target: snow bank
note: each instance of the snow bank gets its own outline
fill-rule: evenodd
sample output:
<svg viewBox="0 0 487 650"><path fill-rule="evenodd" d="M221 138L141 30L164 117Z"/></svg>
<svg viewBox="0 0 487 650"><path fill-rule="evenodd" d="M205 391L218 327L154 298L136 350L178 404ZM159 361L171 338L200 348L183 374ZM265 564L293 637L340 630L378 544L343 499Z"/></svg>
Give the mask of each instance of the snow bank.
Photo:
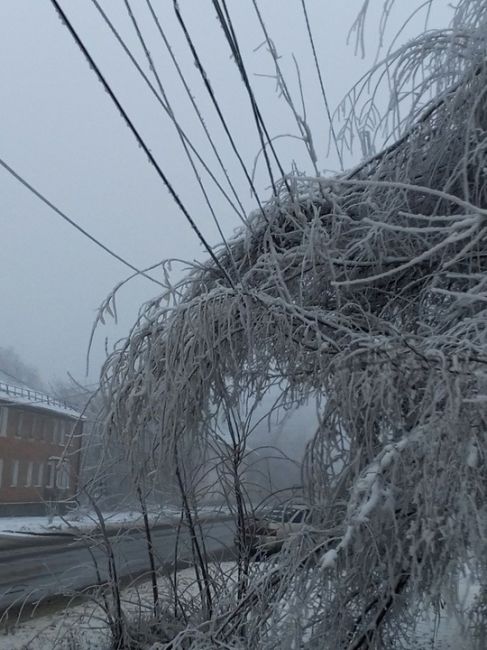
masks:
<svg viewBox="0 0 487 650"><path fill-rule="evenodd" d="M77 534L81 532L86 533L99 528L99 522L95 513L75 511L64 516L53 516L0 517L0 537L16 534L42 534L69 533ZM117 512L103 512L103 518L108 529L119 528L130 526L143 527L143 518L140 511L129 510ZM160 509L148 512L151 525L156 525L179 518L181 514L180 509L174 506L166 506ZM206 517L210 516L225 515L229 513L228 507L223 507L206 506L198 509L199 514Z"/></svg>

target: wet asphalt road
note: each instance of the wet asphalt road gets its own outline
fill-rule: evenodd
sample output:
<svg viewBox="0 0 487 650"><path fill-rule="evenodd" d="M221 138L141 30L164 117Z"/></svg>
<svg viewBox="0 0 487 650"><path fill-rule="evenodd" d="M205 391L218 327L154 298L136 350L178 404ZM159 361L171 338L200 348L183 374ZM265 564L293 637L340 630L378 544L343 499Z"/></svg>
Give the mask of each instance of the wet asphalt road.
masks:
<svg viewBox="0 0 487 650"><path fill-rule="evenodd" d="M15 548L0 551L0 611L12 606L19 606L23 603L34 603L53 596L74 596L87 588L106 581L109 576L106 547L101 537L87 543L74 538L63 538L50 543L33 547L20 545ZM138 577L150 568L146 540L142 531L133 530L122 532L109 538L113 551L119 577L129 581ZM191 559L191 548L189 531L182 527L176 549L177 525L163 525L152 530L154 550L158 566L167 570L176 563ZM233 546L233 525L229 519L209 520L202 524L207 554L229 554Z"/></svg>

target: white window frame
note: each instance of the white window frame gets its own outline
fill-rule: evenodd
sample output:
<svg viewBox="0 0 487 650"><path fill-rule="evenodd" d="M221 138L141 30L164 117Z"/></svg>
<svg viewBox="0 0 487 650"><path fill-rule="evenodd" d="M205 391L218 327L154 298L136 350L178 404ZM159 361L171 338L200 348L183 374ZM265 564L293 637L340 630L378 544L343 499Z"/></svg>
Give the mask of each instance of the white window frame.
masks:
<svg viewBox="0 0 487 650"><path fill-rule="evenodd" d="M70 488L71 466L71 465L69 461L65 461L64 464L64 482L63 480L64 485L64 489L67 490Z"/></svg>
<svg viewBox="0 0 487 650"><path fill-rule="evenodd" d="M27 468L25 484L25 487L30 487L32 486L33 468L33 461L28 461Z"/></svg>
<svg viewBox="0 0 487 650"><path fill-rule="evenodd" d="M11 480L10 487L14 488L18 487L19 467L20 463L19 460L13 460L12 463L11 468L12 466L11 475Z"/></svg>
<svg viewBox="0 0 487 650"><path fill-rule="evenodd" d="M24 424L30 421L30 428L28 429L26 428L22 437L23 437L28 440L32 440L33 436L33 428L34 420L32 414L33 413L26 413L26 416L24 420Z"/></svg>
<svg viewBox="0 0 487 650"><path fill-rule="evenodd" d="M38 464L37 471L35 487L43 487L44 483L44 462L39 462Z"/></svg>
<svg viewBox="0 0 487 650"><path fill-rule="evenodd" d="M52 488L54 487L54 483L55 467L53 462L49 461L47 464L47 468L46 487L48 488Z"/></svg>
<svg viewBox="0 0 487 650"><path fill-rule="evenodd" d="M57 469L58 459L52 458L47 462L47 467L48 471L46 487L51 489L55 487L57 480Z"/></svg>
<svg viewBox="0 0 487 650"><path fill-rule="evenodd" d="M59 437L59 442L58 444L63 446L65 445L66 429L66 423L64 420L60 420L59 423L60 436Z"/></svg>
<svg viewBox="0 0 487 650"><path fill-rule="evenodd" d="M4 437L7 435L7 431L8 413L9 411L8 407L4 406L0 406L0 436Z"/></svg>
<svg viewBox="0 0 487 650"><path fill-rule="evenodd" d="M58 469L56 479L56 487L63 490L68 489L69 485L69 463L66 461L64 461L58 465Z"/></svg>
<svg viewBox="0 0 487 650"><path fill-rule="evenodd" d="M44 418L43 437L43 441L49 444L55 442L55 419L54 422L52 418L46 417ZM53 421L54 423L53 427L50 426Z"/></svg>
<svg viewBox="0 0 487 650"><path fill-rule="evenodd" d="M36 413L31 411L29 415L30 415L30 422L29 437L28 435L29 440L35 440L36 420Z"/></svg>
<svg viewBox="0 0 487 650"><path fill-rule="evenodd" d="M42 415L36 414L34 416L33 439L37 441L43 441L44 430L44 426L43 419Z"/></svg>

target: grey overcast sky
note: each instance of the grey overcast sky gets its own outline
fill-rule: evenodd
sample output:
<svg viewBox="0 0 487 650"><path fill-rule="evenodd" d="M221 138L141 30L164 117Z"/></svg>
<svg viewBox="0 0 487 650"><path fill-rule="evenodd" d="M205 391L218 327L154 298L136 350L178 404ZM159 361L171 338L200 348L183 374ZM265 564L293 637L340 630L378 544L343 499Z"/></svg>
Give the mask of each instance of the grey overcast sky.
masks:
<svg viewBox="0 0 487 650"><path fill-rule="evenodd" d="M206 254L59 18L49 0L0 0L0 108L1 114L0 156L81 226L140 269L165 258L204 259ZM83 382L94 381L105 356L105 338L109 349L117 339L125 336L142 303L157 293L157 286L142 278L133 280L119 295L119 325L109 322L97 330L88 379L84 375L87 344L97 307L115 284L130 272L67 224L0 168L0 346L15 348L25 361L38 367L45 380L65 377L68 370ZM215 245L220 238L185 156L175 130L99 16L91 0L62 0L61 4L205 236ZM246 165L251 168L259 145L246 94L209 0L180 0L179 4ZM366 56L354 55L354 46L346 44L347 33L363 0L306 0L331 108L375 60L381 0L372 0L366 31ZM259 4L292 90L299 103L298 85L292 55L298 60L309 122L313 132L321 170L339 169L333 148L328 155L328 123L319 91L300 0L260 0ZM298 132L289 110L277 94L273 79L255 74L273 74L273 64L265 48L256 49L264 41L251 0L227 0L252 85L272 136ZM256 207L244 178L213 111L174 14L172 0L152 0L158 16L244 205L247 211ZM178 120L220 181L223 177L148 11L146 0L130 1ZM150 71L122 0L100 0L103 7L148 75ZM282 137L275 144L287 172L294 160L300 169L312 172L301 141ZM205 182L225 236L231 234L239 223L235 214L204 175ZM415 4L399 1L390 16L390 35L395 33ZM430 27L445 26L450 16L446 2L438 1L430 18ZM269 193L265 167L261 159L256 168L256 185L263 200ZM399 43L423 29L424 11L399 35Z"/></svg>

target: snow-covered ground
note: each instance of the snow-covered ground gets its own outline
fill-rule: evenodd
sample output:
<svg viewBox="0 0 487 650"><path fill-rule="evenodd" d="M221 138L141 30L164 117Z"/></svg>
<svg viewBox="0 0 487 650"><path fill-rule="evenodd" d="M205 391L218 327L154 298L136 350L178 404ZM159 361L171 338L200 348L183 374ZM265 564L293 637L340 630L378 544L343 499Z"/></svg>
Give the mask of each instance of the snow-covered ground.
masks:
<svg viewBox="0 0 487 650"><path fill-rule="evenodd" d="M110 635L106 616L102 608L95 602L91 601L52 614L11 623L6 629L0 631L0 648L11 650L104 650L110 647ZM427 616L419 623L416 637L410 650L471 650L465 632L457 619L445 613L443 618L439 621L432 616ZM122 604L127 620L149 619L152 611L152 585L148 582L130 586L122 591ZM186 600L199 597L194 569L190 568L178 572L178 592L180 597ZM172 585L169 577L162 577L157 581L162 602L172 602ZM235 575L235 564L231 562L218 565L218 572L222 572L230 581ZM146 648L154 650L161 646L148 643Z"/></svg>
<svg viewBox="0 0 487 650"><path fill-rule="evenodd" d="M7 628L0 627L0 649L17 650L103 650L109 646L110 635L104 612L96 603L91 601L52 614L33 618L18 623L10 622ZM100 525L94 513L75 511L64 517L0 517L0 539L8 535L28 537L30 532L38 535L58 533L87 533ZM457 619L445 613L441 621L437 621L433 616L427 616L419 623L417 638L412 650L470 650L461 625ZM150 616L152 604L152 588L149 582L126 588L123 593L123 607L128 616ZM122 512L103 512L107 528L139 527L143 525L141 512L127 510ZM178 508L169 506L149 513L151 524L155 524L173 521L182 515ZM179 586L185 597L196 596L194 569L187 569L179 572ZM461 589L465 605L471 604L476 588L465 577ZM207 506L199 509L200 515L209 517L228 514L228 507ZM172 587L167 577L159 578L159 587L162 594L168 594ZM231 563L225 563L221 567L230 579L235 566Z"/></svg>
<svg viewBox="0 0 487 650"><path fill-rule="evenodd" d="M88 532L99 527L99 520L95 513L83 511L74 511L63 517L57 516L0 517L0 535L25 534L33 533L37 535L59 533L69 533ZM108 529L129 527L133 526L138 527L143 526L143 518L140 511L129 510L116 512L103 512L103 519ZM156 525L179 518L181 514L180 509L174 506L167 506L149 512L149 519L152 525ZM198 509L200 516L215 516L228 514L229 510L226 506L205 506Z"/></svg>
<svg viewBox="0 0 487 650"><path fill-rule="evenodd" d="M88 531L100 525L95 513L74 513L63 516L54 516L4 517L0 518L0 533L21 533L46 534L60 532L69 532ZM123 512L109 512L103 513L104 522L109 527L113 526L142 525L143 521L140 511L125 511ZM156 513L150 513L150 520L154 523L167 519L179 517L179 511L167 508Z"/></svg>
<svg viewBox="0 0 487 650"><path fill-rule="evenodd" d="M469 650L473 647L468 640L468 634L457 617L445 613L443 618L438 621L433 615L427 615L419 622L414 647L410 650Z"/></svg>
<svg viewBox="0 0 487 650"><path fill-rule="evenodd" d="M103 650L109 647L110 635L106 617L101 607L93 602L89 602L56 613L11 624L6 630L0 630L0 648L11 650ZM128 618L150 617L153 605L152 596L152 585L148 582L129 587L123 591L123 608ZM180 596L186 599L196 597L198 593L194 569L190 568L178 572L178 584ZM161 577L158 582L161 600L168 602L173 587L169 577ZM219 569L231 575L234 570L234 563L219 564Z"/></svg>

